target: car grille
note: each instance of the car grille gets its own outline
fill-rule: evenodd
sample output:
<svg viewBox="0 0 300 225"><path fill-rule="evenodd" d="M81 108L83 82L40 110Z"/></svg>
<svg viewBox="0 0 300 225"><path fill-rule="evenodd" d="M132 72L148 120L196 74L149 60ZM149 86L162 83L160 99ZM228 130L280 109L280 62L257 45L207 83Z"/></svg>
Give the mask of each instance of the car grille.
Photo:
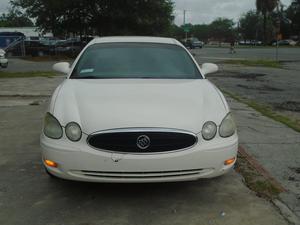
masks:
<svg viewBox="0 0 300 225"><path fill-rule="evenodd" d="M88 137L87 141L89 145L95 148L100 150L104 150L116 152L133 153L152 153L165 152L185 149L191 147L197 143L197 136L191 133L183 131L173 130L164 130L160 131L154 130L129 130L117 129L119 130L106 131L92 134Z"/></svg>
<svg viewBox="0 0 300 225"><path fill-rule="evenodd" d="M189 169L191 170L170 171L159 171L137 172L124 172L120 171L118 172L100 171L78 170L74 170L70 172L73 174L79 176L87 177L91 177L105 179L141 179L145 180L149 179L172 178L177 178L205 174L212 171L211 169Z"/></svg>

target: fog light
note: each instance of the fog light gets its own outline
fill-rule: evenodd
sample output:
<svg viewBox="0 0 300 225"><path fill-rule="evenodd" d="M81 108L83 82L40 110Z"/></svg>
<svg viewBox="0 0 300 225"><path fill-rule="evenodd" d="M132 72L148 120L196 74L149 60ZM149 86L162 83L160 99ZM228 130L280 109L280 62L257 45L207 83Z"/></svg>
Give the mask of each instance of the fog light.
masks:
<svg viewBox="0 0 300 225"><path fill-rule="evenodd" d="M235 161L235 157L233 157L233 158L225 160L224 163L224 165L230 165L234 163Z"/></svg>
<svg viewBox="0 0 300 225"><path fill-rule="evenodd" d="M55 162L50 160L44 160L45 164L50 167L55 167L55 168L59 165Z"/></svg>

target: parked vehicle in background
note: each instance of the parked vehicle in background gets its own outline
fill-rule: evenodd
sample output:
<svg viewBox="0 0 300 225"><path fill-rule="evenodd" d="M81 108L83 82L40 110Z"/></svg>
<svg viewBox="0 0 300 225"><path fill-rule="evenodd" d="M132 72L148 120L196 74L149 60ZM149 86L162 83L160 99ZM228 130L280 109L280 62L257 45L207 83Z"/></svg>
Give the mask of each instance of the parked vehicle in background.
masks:
<svg viewBox="0 0 300 225"><path fill-rule="evenodd" d="M279 40L278 43L279 46L293 46L297 45L297 42L293 40L289 39L284 39L286 40ZM271 44L274 46L278 45L277 44L277 41L275 41Z"/></svg>
<svg viewBox="0 0 300 225"><path fill-rule="evenodd" d="M263 44L262 41L254 40L242 40L241 42L240 40L238 44L244 46L242 45L253 46L259 46Z"/></svg>
<svg viewBox="0 0 300 225"><path fill-rule="evenodd" d="M47 46L51 49L52 48L56 48L54 47L58 45L58 44L63 42L67 40L63 39L62 39L55 37L46 37L48 38L43 38L39 41L43 44Z"/></svg>
<svg viewBox="0 0 300 225"><path fill-rule="evenodd" d="M50 46L45 45L39 41L35 41L31 40L29 41L25 41L25 49L26 55L35 56L40 56L49 55L50 50L49 47Z"/></svg>
<svg viewBox="0 0 300 225"><path fill-rule="evenodd" d="M8 66L8 60L5 56L6 52L2 49L0 49L0 67L3 68L7 68Z"/></svg>
<svg viewBox="0 0 300 225"><path fill-rule="evenodd" d="M204 42L201 41L197 38L187 38L189 39L185 39L181 42L183 43L185 47L187 47L191 49L198 48L202 48L204 46Z"/></svg>
<svg viewBox="0 0 300 225"><path fill-rule="evenodd" d="M55 46L55 52L58 54L66 55L72 57L77 56L83 48L85 45L84 43L77 39L69 39L67 40L58 42Z"/></svg>

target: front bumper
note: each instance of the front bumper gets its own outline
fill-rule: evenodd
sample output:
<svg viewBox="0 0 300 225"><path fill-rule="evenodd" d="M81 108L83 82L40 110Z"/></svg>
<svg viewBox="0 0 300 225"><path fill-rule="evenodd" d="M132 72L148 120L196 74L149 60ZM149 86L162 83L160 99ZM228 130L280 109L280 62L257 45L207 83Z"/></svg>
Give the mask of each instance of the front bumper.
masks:
<svg viewBox="0 0 300 225"><path fill-rule="evenodd" d="M219 137L212 141L205 141L199 138L199 142L192 148L185 150L168 153L138 154L123 154L96 150L88 146L85 141L87 137L83 135L82 140L76 143L71 142L63 137L62 140L53 140L46 137L42 133L41 138L42 155L43 159L52 160L58 164L57 168L45 166L50 173L58 177L71 180L95 182L116 182L120 183L125 182L137 183L148 182L168 182L196 180L202 178L210 178L222 175L227 172L233 167L234 163L230 165L224 165L224 161L237 156L238 138L236 134L229 138L224 139Z"/></svg>

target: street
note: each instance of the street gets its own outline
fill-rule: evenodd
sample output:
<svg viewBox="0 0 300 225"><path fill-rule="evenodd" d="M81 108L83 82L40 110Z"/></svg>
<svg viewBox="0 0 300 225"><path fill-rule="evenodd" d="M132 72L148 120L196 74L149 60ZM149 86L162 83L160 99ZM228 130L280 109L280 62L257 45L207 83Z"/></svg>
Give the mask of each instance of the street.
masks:
<svg viewBox="0 0 300 225"><path fill-rule="evenodd" d="M191 51L196 53L198 57L202 59L201 61L206 62L206 61L213 62L225 60L230 59L245 59L252 60L257 59L276 60L276 47L269 47L265 48L261 47L244 47L236 48L236 54L229 54L229 48L224 47L220 48L212 47L205 47L202 49L196 49ZM278 60L283 61L289 61L294 62L300 60L300 48L296 48L286 47L280 46L278 50Z"/></svg>

